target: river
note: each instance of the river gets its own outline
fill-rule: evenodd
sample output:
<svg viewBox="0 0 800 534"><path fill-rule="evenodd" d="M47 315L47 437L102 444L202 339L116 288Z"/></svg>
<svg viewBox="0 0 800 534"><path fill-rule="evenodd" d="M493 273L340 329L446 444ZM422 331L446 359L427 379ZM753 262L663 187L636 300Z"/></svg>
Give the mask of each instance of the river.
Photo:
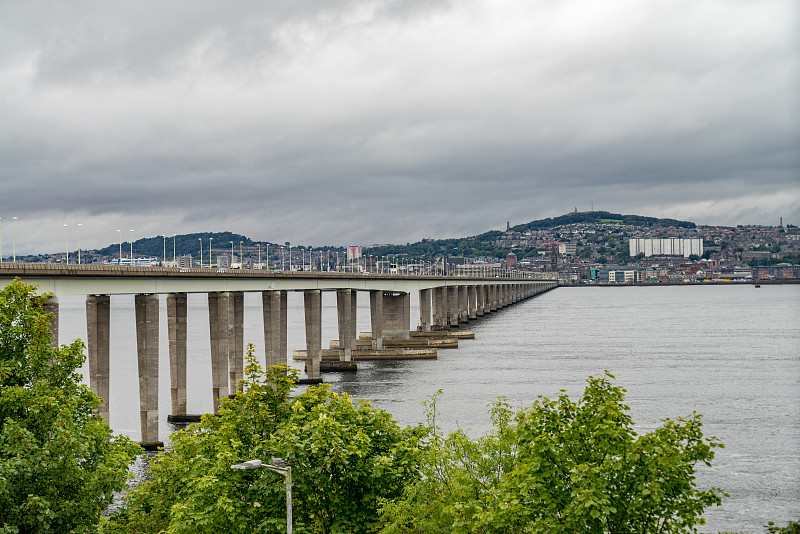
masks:
<svg viewBox="0 0 800 534"><path fill-rule="evenodd" d="M699 486L716 486L731 494L722 506L708 510L706 532L728 531L761 532L768 520L781 524L800 518L800 285L734 286L603 287L561 288L490 315L474 323L475 340L461 340L459 350L440 350L436 361L361 362L357 373L323 375L335 390L367 399L391 412L400 423L409 424L423 420L422 401L441 388L440 422L446 430L462 428L476 436L490 428L486 405L502 394L513 405L530 405L538 395L554 396L561 388L578 397L588 376L608 370L628 392L627 400L639 434L655 428L663 418L676 418L696 411L703 414L705 435L718 437L727 447L718 451L712 467L699 470ZM111 425L116 431L139 439L138 388L133 296L111 297ZM188 333L189 373L188 412L201 413L211 410L208 316L205 295L190 295ZM87 338L82 297L61 297L61 339ZM253 342L263 360L263 339L259 295L245 295L245 342ZM305 347L301 293L289 293L288 349ZM160 405L165 418L170 405L166 320L162 296ZM323 294L323 342L337 337L335 292ZM359 295L358 331L369 331L368 295ZM417 296L412 294L412 325L418 321ZM163 422L160 437L167 441L171 427Z"/></svg>

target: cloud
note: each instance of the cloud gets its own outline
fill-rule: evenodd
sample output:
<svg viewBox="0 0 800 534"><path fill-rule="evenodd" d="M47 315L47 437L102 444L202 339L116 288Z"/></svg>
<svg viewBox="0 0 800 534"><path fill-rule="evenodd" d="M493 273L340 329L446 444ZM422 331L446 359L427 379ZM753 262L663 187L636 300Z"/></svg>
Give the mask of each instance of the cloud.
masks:
<svg viewBox="0 0 800 534"><path fill-rule="evenodd" d="M83 220L86 238L104 246L118 222L150 233L231 230L259 239L319 244L394 242L469 234L589 207L723 224L776 223L776 212L788 222L800 223L798 106L797 5L789 0L746 1L543 1L343 2L272 2L226 5L210 2L86 2L75 5L4 5L0 19L0 115L0 217L20 216L40 223L26 234L24 247L42 252L60 241L48 228L63 220Z"/></svg>

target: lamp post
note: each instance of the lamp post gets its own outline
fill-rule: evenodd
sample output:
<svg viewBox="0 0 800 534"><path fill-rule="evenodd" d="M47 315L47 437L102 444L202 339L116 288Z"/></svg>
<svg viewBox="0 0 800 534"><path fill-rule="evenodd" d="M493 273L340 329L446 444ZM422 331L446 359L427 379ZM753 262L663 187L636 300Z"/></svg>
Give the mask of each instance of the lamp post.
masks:
<svg viewBox="0 0 800 534"><path fill-rule="evenodd" d="M69 264L68 237L68 225L66 224L62 224L65 229L65 246L66 258L66 262L67 266Z"/></svg>
<svg viewBox="0 0 800 534"><path fill-rule="evenodd" d="M162 263L162 267L166 267L166 234L162 234L163 242L163 250Z"/></svg>
<svg viewBox="0 0 800 534"><path fill-rule="evenodd" d="M200 268L202 268L203 264L203 255L202 238L198 238L200 245Z"/></svg>
<svg viewBox="0 0 800 534"><path fill-rule="evenodd" d="M233 266L234 250L234 246L233 241L230 241L231 249L231 256L230 267L232 270Z"/></svg>
<svg viewBox="0 0 800 534"><path fill-rule="evenodd" d="M258 247L258 268L260 269L262 268L261 263L261 246L260 241L257 245Z"/></svg>
<svg viewBox="0 0 800 534"><path fill-rule="evenodd" d="M2 245L2 218L0 218L0 264L4 263L3 262Z"/></svg>
<svg viewBox="0 0 800 534"><path fill-rule="evenodd" d="M176 244L175 242L176 234L173 234L173 262L177 267L176 256Z"/></svg>
<svg viewBox="0 0 800 534"><path fill-rule="evenodd" d="M267 242L266 247L266 258L267 270L269 270L269 245Z"/></svg>
<svg viewBox="0 0 800 534"><path fill-rule="evenodd" d="M17 217L12 217L12 246L13 258L13 262L16 263L15 241L15 221L19 218Z"/></svg>
<svg viewBox="0 0 800 534"><path fill-rule="evenodd" d="M213 261L212 249L213 237L209 237L209 247L208 251L209 261L209 266L210 268Z"/></svg>
<svg viewBox="0 0 800 534"><path fill-rule="evenodd" d="M134 230L132 229L130 230L131 236L131 253L130 251L131 265L133 266L134 263L133 258L133 242Z"/></svg>
<svg viewBox="0 0 800 534"><path fill-rule="evenodd" d="M121 267L122 261L122 243L121 228L117 230L119 237L119 264Z"/></svg>
<svg viewBox="0 0 800 534"><path fill-rule="evenodd" d="M77 226L78 249L78 263L80 266L81 262L81 254L80 233L80 228L82 225L82 223L78 223Z"/></svg>
<svg viewBox="0 0 800 534"><path fill-rule="evenodd" d="M242 248L242 241L239 242L240 256L240 268L243 269L244 267L243 257Z"/></svg>
<svg viewBox="0 0 800 534"><path fill-rule="evenodd" d="M231 469L245 470L263 467L269 470L285 476L286 497L287 525L287 534L292 534L292 484L291 467L287 465L284 460L280 458L272 457L272 464L264 464L261 460L257 459L250 460L239 464L232 465Z"/></svg>

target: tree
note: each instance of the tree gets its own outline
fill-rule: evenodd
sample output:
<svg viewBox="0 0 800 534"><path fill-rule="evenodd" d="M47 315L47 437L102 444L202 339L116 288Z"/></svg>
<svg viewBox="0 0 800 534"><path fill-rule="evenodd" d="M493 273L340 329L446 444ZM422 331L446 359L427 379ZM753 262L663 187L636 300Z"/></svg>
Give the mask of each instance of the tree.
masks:
<svg viewBox="0 0 800 534"><path fill-rule="evenodd" d="M710 466L715 447L723 446L713 438L704 439L701 430L701 416L695 413L686 418L665 421L661 427L645 435L637 436L624 401L625 390L611 383L612 374L589 378L583 396L575 403L562 391L555 400L541 397L529 408L518 412L514 418L502 403L493 407L494 432L473 443L458 433L445 441L433 442L421 481L406 491L404 499L384 507L388 533L434 532L535 533L599 532L604 533L662 532L696 532L695 526L703 524L702 513L706 507L720 504L723 494L719 489L698 490L695 484L695 467L698 461Z"/></svg>
<svg viewBox="0 0 800 534"><path fill-rule="evenodd" d="M376 528L378 500L398 497L406 483L417 477L420 428L400 428L387 412L375 408L365 401L356 402L348 396L334 393L326 386L310 388L292 399L289 395L297 378L297 372L284 366L270 367L265 373L259 366L249 344L243 390L233 399L223 401L219 416L205 415L200 422L172 435L172 448L158 457L149 471L149 480L129 493L125 508L103 526L106 533L151 533L285 532L285 495L283 478L266 470L234 471L229 466L255 457L267 461L273 456L282 458L292 467L293 487L293 511L295 532L372 532Z"/></svg>
<svg viewBox="0 0 800 534"><path fill-rule="evenodd" d="M83 384L77 371L84 361L83 344L79 341L57 348L51 346L50 317L42 307L48 295L38 296L34 287L16 280L0 291L0 526L0 532L8 533L87 532L96 524L102 511L111 501L114 492L124 488L128 467L140 448L124 436L113 435L107 423L94 413L100 400Z"/></svg>

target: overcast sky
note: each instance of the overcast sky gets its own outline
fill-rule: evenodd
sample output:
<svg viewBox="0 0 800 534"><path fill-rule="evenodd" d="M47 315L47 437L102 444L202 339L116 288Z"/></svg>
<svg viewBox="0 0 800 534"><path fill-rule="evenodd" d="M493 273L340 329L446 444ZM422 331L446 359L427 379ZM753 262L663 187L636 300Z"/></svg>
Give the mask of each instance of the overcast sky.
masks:
<svg viewBox="0 0 800 534"><path fill-rule="evenodd" d="M231 230L255 239L306 245L395 243L475 234L575 210L603 210L726 225L800 223L800 71L800 3L795 0L564 0L255 1L0 2L0 213L4 256L11 254L13 216L17 253L61 251L67 223L74 243L79 222L83 249L116 243L119 229L137 238L165 234Z"/></svg>

